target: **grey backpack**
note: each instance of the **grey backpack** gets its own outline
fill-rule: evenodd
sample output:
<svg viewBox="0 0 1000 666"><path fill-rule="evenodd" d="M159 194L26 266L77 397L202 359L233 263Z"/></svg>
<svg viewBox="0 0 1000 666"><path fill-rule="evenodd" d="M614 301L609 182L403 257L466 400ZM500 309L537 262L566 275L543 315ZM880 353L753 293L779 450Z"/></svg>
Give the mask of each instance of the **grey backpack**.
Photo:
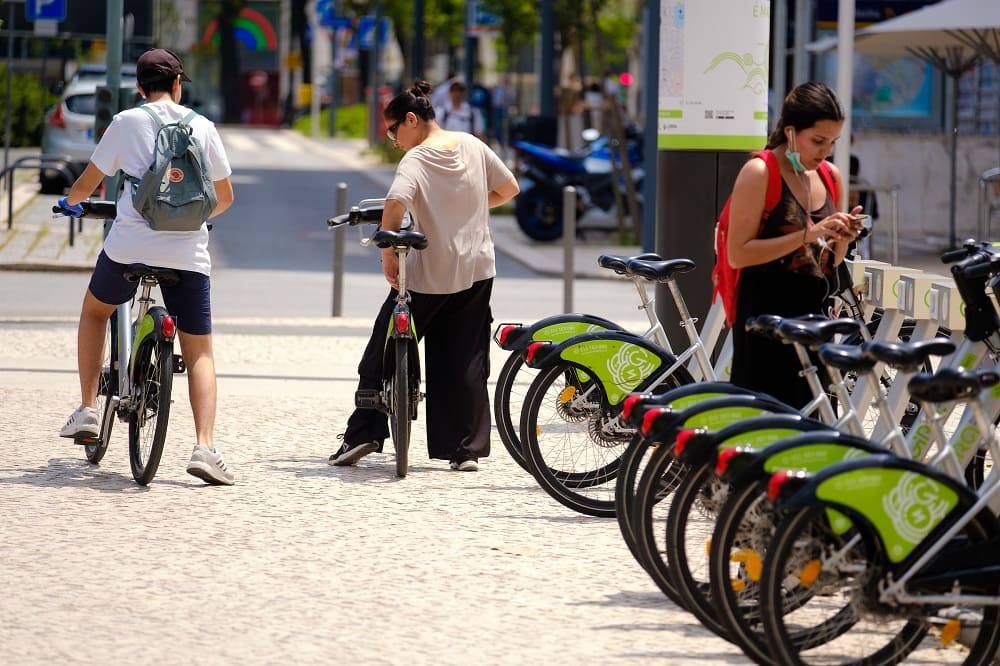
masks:
<svg viewBox="0 0 1000 666"><path fill-rule="evenodd" d="M126 180L132 184L133 207L156 231L198 231L217 205L217 196L205 168L205 157L201 146L192 133L190 121L198 115L194 110L176 123L164 124L157 114L146 106L141 106L154 120L158 127L155 138L153 163L140 180L125 174Z"/></svg>

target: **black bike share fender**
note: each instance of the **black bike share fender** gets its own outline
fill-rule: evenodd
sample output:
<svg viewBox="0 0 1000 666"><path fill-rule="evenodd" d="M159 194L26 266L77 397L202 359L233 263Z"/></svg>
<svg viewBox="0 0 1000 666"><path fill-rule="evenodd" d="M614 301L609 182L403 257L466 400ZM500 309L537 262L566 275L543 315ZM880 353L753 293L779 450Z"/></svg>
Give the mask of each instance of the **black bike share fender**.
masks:
<svg viewBox="0 0 1000 666"><path fill-rule="evenodd" d="M629 393L643 390L655 381L658 375L664 372L676 362L676 358L654 343L641 336L624 331L603 331L578 335L560 343L548 345L527 364L531 367L543 370L551 367L557 363L569 363L585 372L588 380L596 381L602 388L603 394L610 405L618 405ZM678 368L675 375L685 384L694 381L685 368Z"/></svg>
<svg viewBox="0 0 1000 666"><path fill-rule="evenodd" d="M740 464L740 469L731 483L740 486L762 480L781 470L804 470L810 473L815 473L827 467L850 460L878 454L886 453L885 447L860 437L833 430L827 426L821 430L797 434L761 447L755 447Z"/></svg>
<svg viewBox="0 0 1000 666"><path fill-rule="evenodd" d="M587 314L567 313L547 317L527 325L516 324L518 327L510 331L502 344L498 343L501 348L508 351L522 351L532 342L537 341L561 342L579 334L603 330L624 331L623 327L613 321L600 317ZM507 323L498 325L493 339L498 340L498 333L504 326L516 325Z"/></svg>
<svg viewBox="0 0 1000 666"><path fill-rule="evenodd" d="M738 448L748 458L765 447L801 433L822 431L831 432L830 426L821 422L798 413L768 414L736 422L714 431L698 430L686 441L680 458L682 463L694 465L707 464L714 461L718 452L725 449Z"/></svg>
<svg viewBox="0 0 1000 666"><path fill-rule="evenodd" d="M975 503L978 496L962 482L919 462L884 453L843 462L824 468L808 478L799 489L779 506L784 511L798 511L810 506L826 507L831 528L838 534L844 534L857 527L865 541L885 558L884 565L887 571L902 571L924 552L951 524L950 517L961 515Z"/></svg>
<svg viewBox="0 0 1000 666"><path fill-rule="evenodd" d="M714 432L731 425L771 414L798 414L797 410L764 394L750 394L729 395L703 400L678 411L668 411L652 417L648 428L644 427L646 438L659 443L673 443L679 431L687 429L702 429L708 432Z"/></svg>
<svg viewBox="0 0 1000 666"><path fill-rule="evenodd" d="M173 342L174 336L166 337L163 333L163 318L169 315L167 311L163 306L153 306L147 312L136 328L135 337L133 344L133 349L139 349L142 343L152 336L157 342ZM133 353L131 362L130 373L134 372L134 363L137 356Z"/></svg>

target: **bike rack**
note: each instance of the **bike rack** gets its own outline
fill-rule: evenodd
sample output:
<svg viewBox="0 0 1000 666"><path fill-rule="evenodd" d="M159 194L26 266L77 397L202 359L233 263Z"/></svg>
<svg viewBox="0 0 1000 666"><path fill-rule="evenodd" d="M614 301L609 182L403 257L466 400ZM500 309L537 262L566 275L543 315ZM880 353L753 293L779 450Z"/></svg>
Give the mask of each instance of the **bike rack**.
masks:
<svg viewBox="0 0 1000 666"><path fill-rule="evenodd" d="M13 221L13 174L18 169L29 168L34 170L49 169L55 170L65 177L67 182L71 184L76 179L68 165L73 161L69 157L58 155L43 155L22 156L0 172L0 180L6 179L7 196L7 229L11 230ZM72 247L74 238L73 218L69 218L69 243ZM79 228L82 232L82 218L78 223Z"/></svg>

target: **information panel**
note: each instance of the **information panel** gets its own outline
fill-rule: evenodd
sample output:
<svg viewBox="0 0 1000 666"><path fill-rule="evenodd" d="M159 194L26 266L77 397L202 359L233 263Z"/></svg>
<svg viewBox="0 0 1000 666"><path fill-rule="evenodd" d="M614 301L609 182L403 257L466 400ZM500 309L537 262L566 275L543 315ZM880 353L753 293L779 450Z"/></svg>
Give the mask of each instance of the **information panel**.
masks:
<svg viewBox="0 0 1000 666"><path fill-rule="evenodd" d="M658 149L723 150L757 150L765 146L767 130L770 0L661 0L661 18L658 123Z"/></svg>

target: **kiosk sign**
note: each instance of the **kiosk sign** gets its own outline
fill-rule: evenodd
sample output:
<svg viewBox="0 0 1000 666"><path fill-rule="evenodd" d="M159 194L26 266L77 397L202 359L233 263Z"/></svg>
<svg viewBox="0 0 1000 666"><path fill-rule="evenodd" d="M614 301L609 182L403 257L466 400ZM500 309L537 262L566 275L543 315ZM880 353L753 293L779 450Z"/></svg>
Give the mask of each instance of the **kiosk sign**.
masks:
<svg viewBox="0 0 1000 666"><path fill-rule="evenodd" d="M658 123L658 149L757 150L765 146L767 131L770 0L660 0L661 18Z"/></svg>

